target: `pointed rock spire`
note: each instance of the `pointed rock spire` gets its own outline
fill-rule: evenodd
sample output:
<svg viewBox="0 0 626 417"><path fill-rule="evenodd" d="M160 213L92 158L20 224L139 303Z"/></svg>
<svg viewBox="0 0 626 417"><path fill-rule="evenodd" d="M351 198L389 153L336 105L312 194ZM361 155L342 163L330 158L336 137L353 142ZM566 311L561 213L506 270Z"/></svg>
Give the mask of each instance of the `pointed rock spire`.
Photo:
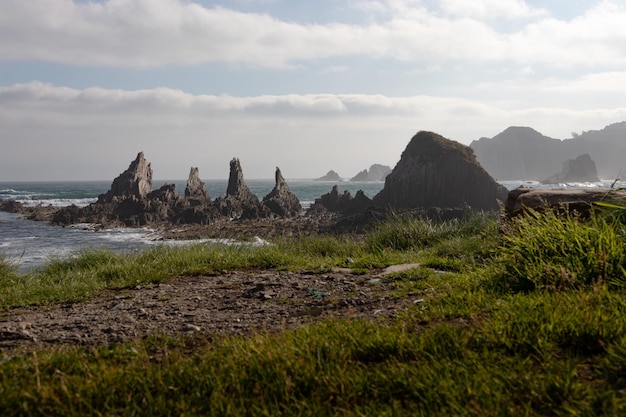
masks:
<svg viewBox="0 0 626 417"><path fill-rule="evenodd" d="M263 203L269 208L271 212L280 216L287 216L294 217L299 215L302 211L302 207L298 199L290 190L279 168L276 166L275 179L275 186L270 193L263 198Z"/></svg>
<svg viewBox="0 0 626 417"><path fill-rule="evenodd" d="M239 158L233 158L230 163L230 171L229 180L227 188L227 197L230 196L236 197L242 199L247 199L251 196L256 197L251 193L244 180L243 173L240 163Z"/></svg>
<svg viewBox="0 0 626 417"><path fill-rule="evenodd" d="M198 205L208 203L212 202L211 201L209 194L206 188L205 183L200 180L199 175L199 171L197 167L191 167L185 191L185 198L189 200L193 205Z"/></svg>

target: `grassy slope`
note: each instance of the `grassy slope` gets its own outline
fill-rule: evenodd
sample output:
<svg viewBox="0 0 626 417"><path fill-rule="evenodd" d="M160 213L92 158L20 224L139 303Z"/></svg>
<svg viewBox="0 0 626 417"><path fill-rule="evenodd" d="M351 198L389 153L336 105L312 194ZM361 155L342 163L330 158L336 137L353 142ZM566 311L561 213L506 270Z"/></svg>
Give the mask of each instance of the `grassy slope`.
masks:
<svg viewBox="0 0 626 417"><path fill-rule="evenodd" d="M402 219L380 226L358 242L341 238L319 237L262 248L234 248L206 246L158 250L121 258L105 252L89 252L74 261L54 262L38 273L22 276L0 263L0 287L12 290L0 294L0 305L5 307L87 297L107 286L123 286L185 274L209 274L232 268L309 269L325 270L332 266L349 266L358 271L399 262L421 262L425 267L387 277L398 293L413 292L424 300L389 327L367 322L331 321L294 331L209 341L197 338L172 339L159 336L122 345L92 348L79 347L8 353L0 357L0 415L88 415L92 414L149 415L618 415L626 413L626 340L624 282L624 233L623 224L598 218L583 224L550 216L528 217L512 224L504 237L499 234L494 220L478 216L465 222L440 224ZM449 271L444 274L433 272L428 266Z"/></svg>

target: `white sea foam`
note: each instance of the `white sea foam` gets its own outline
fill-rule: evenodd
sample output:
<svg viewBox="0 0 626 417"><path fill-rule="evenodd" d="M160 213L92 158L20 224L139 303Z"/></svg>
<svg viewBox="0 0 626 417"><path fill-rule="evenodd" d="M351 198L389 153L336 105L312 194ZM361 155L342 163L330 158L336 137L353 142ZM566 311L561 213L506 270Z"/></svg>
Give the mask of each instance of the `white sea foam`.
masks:
<svg viewBox="0 0 626 417"><path fill-rule="evenodd" d="M15 198L15 200L27 206L32 207L41 205L45 207L49 206L56 207L64 207L74 205L80 207L84 207L97 201L98 200L94 198L72 199L45 199L23 198Z"/></svg>

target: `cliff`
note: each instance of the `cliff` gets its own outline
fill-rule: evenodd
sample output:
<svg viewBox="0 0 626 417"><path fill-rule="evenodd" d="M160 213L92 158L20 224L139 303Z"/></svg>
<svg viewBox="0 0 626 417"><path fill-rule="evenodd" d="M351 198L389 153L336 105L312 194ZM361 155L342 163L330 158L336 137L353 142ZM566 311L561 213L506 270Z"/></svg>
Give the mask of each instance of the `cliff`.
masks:
<svg viewBox="0 0 626 417"><path fill-rule="evenodd" d="M563 162L588 153L596 164L599 178L610 179L617 178L621 172L626 171L626 163L623 157L626 152L626 122L620 122L606 127L598 131L590 131L574 134L573 138L561 140L548 137L529 127L510 127L492 138L482 138L470 144L479 163L496 179L501 181L512 180L542 180L552 175L562 167Z"/></svg>

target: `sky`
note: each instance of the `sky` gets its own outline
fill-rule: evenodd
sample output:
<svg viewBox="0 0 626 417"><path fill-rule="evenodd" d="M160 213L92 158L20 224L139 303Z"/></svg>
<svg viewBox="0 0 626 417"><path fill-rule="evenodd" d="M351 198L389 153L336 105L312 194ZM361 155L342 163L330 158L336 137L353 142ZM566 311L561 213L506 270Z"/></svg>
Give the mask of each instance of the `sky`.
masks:
<svg viewBox="0 0 626 417"><path fill-rule="evenodd" d="M432 131L467 145L482 137L493 137L510 126L529 126L552 138L565 139L584 130L596 130L626 118L626 3L621 0L251 0L0 0L0 181L113 180L143 150L156 179L186 179L192 166L199 168L201 179L227 179L230 159L239 158L246 179L273 178L277 165L285 178L317 178L332 169L348 179L376 162L394 167L412 136L420 130Z"/></svg>

